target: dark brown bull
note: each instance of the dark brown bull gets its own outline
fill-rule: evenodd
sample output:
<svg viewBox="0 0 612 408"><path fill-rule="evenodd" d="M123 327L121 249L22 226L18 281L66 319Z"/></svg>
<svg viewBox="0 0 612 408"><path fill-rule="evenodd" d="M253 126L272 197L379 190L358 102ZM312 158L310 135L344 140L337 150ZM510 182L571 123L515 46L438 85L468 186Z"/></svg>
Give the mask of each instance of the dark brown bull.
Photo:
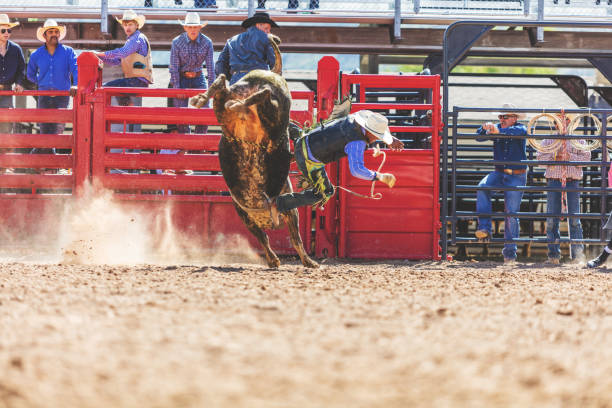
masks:
<svg viewBox="0 0 612 408"><path fill-rule="evenodd" d="M288 132L291 97L286 81L280 76L281 57L276 43L278 38L268 35L276 55L276 64L272 71L256 70L250 72L238 82L228 88L223 74L216 79L206 92L195 97L191 103L197 107L205 106L210 98L214 99L213 108L218 121L222 127L222 135L219 145L219 160L223 176L229 188L237 212L249 230L258 240L264 249L267 262L270 267L278 267L281 262L270 246L268 237L264 230L274 228L266 198L293 191L288 176L291 157ZM305 267L319 267L306 253L298 230L298 213L296 209L281 215L289 229L291 241Z"/></svg>

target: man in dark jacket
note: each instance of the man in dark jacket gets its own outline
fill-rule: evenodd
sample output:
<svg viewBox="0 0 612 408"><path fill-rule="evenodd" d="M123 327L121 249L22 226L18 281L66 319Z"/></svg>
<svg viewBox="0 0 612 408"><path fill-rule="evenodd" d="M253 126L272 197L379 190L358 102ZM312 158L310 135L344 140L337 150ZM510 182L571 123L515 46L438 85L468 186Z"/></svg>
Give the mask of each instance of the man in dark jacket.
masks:
<svg viewBox="0 0 612 408"><path fill-rule="evenodd" d="M301 206L327 202L334 195L334 187L329 180L324 166L347 155L350 172L355 177L367 180L377 180L386 184L391 188L395 185L396 179L392 173L379 173L365 168L363 159L364 153L368 145L377 141L382 141L395 150L401 150L403 146L402 142L391 135L389 131L387 118L380 114L367 110L362 110L317 128L298 139L295 145L295 159L300 171L311 187L300 192L281 195L270 201L270 210L272 219L275 225L279 225L279 214Z"/></svg>
<svg viewBox="0 0 612 408"><path fill-rule="evenodd" d="M23 83L25 75L25 62L23 52L20 46L9 40L13 26L14 27L20 24L18 22L10 23L9 18L6 14L0 14L0 90L5 91L9 91L13 90L13 84L15 92L19 92L23 91ZM13 99L12 95L2 95L0 98L0 108L13 108ZM0 122L0 133L12 133L12 123L8 122Z"/></svg>
<svg viewBox="0 0 612 408"><path fill-rule="evenodd" d="M269 16L266 12L257 12L251 17L243 21L242 26L246 31L229 39L220 54L215 66L216 77L224 73L230 80L230 85L235 83L243 77L249 72L256 69L262 69L267 70L275 65L275 57L273 49L269 42L268 35L273 27L279 27Z"/></svg>

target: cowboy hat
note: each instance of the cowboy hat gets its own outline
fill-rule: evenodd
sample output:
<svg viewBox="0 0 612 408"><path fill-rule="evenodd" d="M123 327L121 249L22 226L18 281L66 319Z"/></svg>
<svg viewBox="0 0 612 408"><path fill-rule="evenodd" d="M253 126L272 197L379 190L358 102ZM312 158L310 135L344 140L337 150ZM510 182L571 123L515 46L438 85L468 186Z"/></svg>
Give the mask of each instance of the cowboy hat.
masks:
<svg viewBox="0 0 612 408"><path fill-rule="evenodd" d="M250 27L258 23L267 23L274 27L279 27L270 17L268 13L264 12L256 12L253 16L244 20L241 25L245 29Z"/></svg>
<svg viewBox="0 0 612 408"><path fill-rule="evenodd" d="M9 27L10 28L14 27L20 24L19 22L11 23L10 24L9 18L7 14L0 14L0 26L5 25Z"/></svg>
<svg viewBox="0 0 612 408"><path fill-rule="evenodd" d="M121 24L125 21L134 21L137 23L138 29L143 28L141 27L145 24L145 20L146 20L144 15L138 15L132 10L127 10L123 12L123 14L122 18L115 17L117 21Z"/></svg>
<svg viewBox="0 0 612 408"><path fill-rule="evenodd" d="M517 106L511 103L504 103L500 112L498 112L494 113L495 116L504 115L513 115L517 116L517 119L524 119L526 115L525 114L525 113L520 112L516 112Z"/></svg>
<svg viewBox="0 0 612 408"><path fill-rule="evenodd" d="M376 136L380 140L384 142L388 145L392 145L393 138L389 130L387 118L381 114L367 110L362 110L355 113L354 116L355 121L366 130Z"/></svg>
<svg viewBox="0 0 612 408"><path fill-rule="evenodd" d="M66 26L61 26L57 24L56 20L51 19L47 19L42 27L38 27L36 35L38 40L42 42L46 42L46 39L44 38L44 34L47 30L52 29L59 29L59 41L63 40L66 35Z"/></svg>
<svg viewBox="0 0 612 408"><path fill-rule="evenodd" d="M207 25L208 21L201 22L199 14L195 12L187 12L184 22L180 20L178 20L178 21L180 25L189 27L190 26L198 26L203 27Z"/></svg>

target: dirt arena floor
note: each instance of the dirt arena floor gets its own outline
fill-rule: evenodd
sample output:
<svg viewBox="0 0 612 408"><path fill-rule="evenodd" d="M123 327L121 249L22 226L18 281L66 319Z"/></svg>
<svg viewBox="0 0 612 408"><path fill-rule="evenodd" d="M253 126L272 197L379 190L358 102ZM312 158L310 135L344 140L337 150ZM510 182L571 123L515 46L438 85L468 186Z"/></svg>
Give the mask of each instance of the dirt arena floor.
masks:
<svg viewBox="0 0 612 408"><path fill-rule="evenodd" d="M13 263L0 264L0 407L400 407L421 406L612 407L612 274L570 266L550 267L540 264L459 263L413 262L377 263L325 262L319 270L307 270L289 258L277 272L256 264L141 266L107 266Z"/></svg>

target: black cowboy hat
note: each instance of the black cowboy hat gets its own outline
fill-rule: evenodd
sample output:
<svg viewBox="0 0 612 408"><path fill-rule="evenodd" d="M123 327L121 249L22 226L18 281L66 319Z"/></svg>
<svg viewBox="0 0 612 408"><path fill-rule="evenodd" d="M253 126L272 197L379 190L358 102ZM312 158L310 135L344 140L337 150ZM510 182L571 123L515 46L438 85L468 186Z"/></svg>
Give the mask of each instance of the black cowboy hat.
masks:
<svg viewBox="0 0 612 408"><path fill-rule="evenodd" d="M273 27L279 27L270 17L268 13L264 12L256 12L253 16L244 20L241 24L244 29L248 28L258 23L269 23Z"/></svg>

